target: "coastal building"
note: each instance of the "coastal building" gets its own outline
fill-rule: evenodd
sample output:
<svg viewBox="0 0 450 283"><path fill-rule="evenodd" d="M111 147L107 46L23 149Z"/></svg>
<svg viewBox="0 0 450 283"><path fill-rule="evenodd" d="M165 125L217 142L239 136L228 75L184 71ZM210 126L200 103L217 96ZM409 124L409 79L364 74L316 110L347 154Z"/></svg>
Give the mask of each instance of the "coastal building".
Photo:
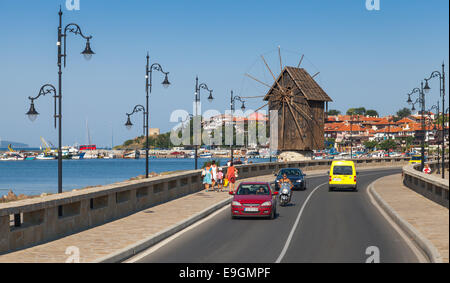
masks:
<svg viewBox="0 0 450 283"><path fill-rule="evenodd" d="M342 115L328 116L325 123L325 139L335 139L335 148L341 151L347 151L351 144L354 148L362 148L365 141L376 141L380 142L387 139L395 139L401 142L409 138L413 138L413 145L418 145L421 143L422 127L422 117L421 113L417 113L396 121L393 116L379 117L373 117L358 115ZM425 116L425 140L428 144L433 145L440 144L442 132L442 127L438 119L439 115L435 114L431 112L427 112ZM448 137L448 122L445 125L445 136ZM448 121L448 113L446 117Z"/></svg>
<svg viewBox="0 0 450 283"><path fill-rule="evenodd" d="M160 129L158 128L149 128L149 136L156 136L160 135Z"/></svg>

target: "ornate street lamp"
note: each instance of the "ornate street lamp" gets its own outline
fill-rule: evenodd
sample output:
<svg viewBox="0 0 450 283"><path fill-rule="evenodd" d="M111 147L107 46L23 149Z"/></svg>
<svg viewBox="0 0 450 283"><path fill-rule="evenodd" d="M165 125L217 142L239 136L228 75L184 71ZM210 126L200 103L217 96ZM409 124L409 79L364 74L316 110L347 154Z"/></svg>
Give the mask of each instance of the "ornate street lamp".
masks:
<svg viewBox="0 0 450 283"><path fill-rule="evenodd" d="M34 103L33 100L31 102L30 109L26 114L32 123L33 122L37 119L37 118L39 114L35 109Z"/></svg>
<svg viewBox="0 0 450 283"><path fill-rule="evenodd" d="M431 123L432 121L431 117L431 113L433 110L437 111L438 114L439 112L440 107L439 104L439 100L436 105L434 105L428 110L426 114L429 118L429 122ZM438 152L437 169L437 174L441 174L440 163L440 157L439 146L438 148ZM438 131L437 124L435 123L433 123L433 136L436 138ZM444 159L444 154L443 157ZM429 126L431 126L430 124Z"/></svg>
<svg viewBox="0 0 450 283"><path fill-rule="evenodd" d="M424 91L426 94L430 92L431 88L429 85L428 81L432 79L433 78L439 78L440 86L440 96L442 99L442 107L444 111L445 103L445 65L443 62L442 66L442 70L441 72L437 71L432 72L429 78L425 79L426 83L424 89ZM442 160L445 160L445 119L442 119L441 123L442 129L441 128L442 134L441 148L442 156ZM441 171L442 175L442 179L445 179L445 165L443 161ZM439 115L439 108L437 111Z"/></svg>
<svg viewBox="0 0 450 283"><path fill-rule="evenodd" d="M144 119L144 131L147 130L144 134L146 137L146 144L145 148L146 154L146 178L148 178L149 172L149 95L152 90L152 77L153 71L157 71L162 73L165 77L162 83L163 87L167 89L170 85L168 78L169 72L165 72L162 67L159 63L154 63L150 66L150 59L149 54L147 51L146 61L147 59L146 68L146 72L145 76L146 80L146 105L145 109L148 111L144 111L145 118Z"/></svg>
<svg viewBox="0 0 450 283"><path fill-rule="evenodd" d="M35 108L34 102L38 97L53 92L55 101L54 106L55 112L54 116L55 124L55 129L58 119L58 193L62 193L62 65L66 66L66 60L67 56L66 47L66 42L68 34L71 33L79 35L86 40L86 44L85 49L81 53L88 61L94 53L91 48L90 43L91 36L86 36L82 33L81 29L77 24L73 23L67 24L63 30L62 21L63 12L60 7L59 14L58 39L57 43L58 67L58 90L52 85L44 85L41 89L38 96L33 98L30 97L31 103L29 111L26 113L31 121L35 120L39 114ZM58 215L62 217L62 206L58 206Z"/></svg>
<svg viewBox="0 0 450 283"><path fill-rule="evenodd" d="M212 96L213 91L204 83L199 84L198 76L196 77L195 94L194 100L195 104L195 112L194 117L198 117L198 104L200 103L201 95L201 89L203 89L209 92L208 101L211 103L214 99L213 94ZM198 141L194 138L194 143L195 151L194 155L195 161L195 168L197 171L198 167ZM200 133L200 146L201 144L201 131ZM193 133L195 138L196 137L198 137L198 132L197 135ZM194 130L195 132L195 128L194 126Z"/></svg>
<svg viewBox="0 0 450 283"><path fill-rule="evenodd" d="M128 130L131 130L133 124L131 121L130 116L132 116L134 114L142 111L143 113L143 135L145 135L146 129L149 126L145 124L146 118L146 114L145 107L141 105L136 105L131 113L126 113L127 117L127 121L126 121L125 125Z"/></svg>
<svg viewBox="0 0 450 283"><path fill-rule="evenodd" d="M232 137L232 139L230 147L231 155L230 153L231 161L232 163L234 159L233 147L234 141L234 121L233 116L235 109L235 103L236 101L240 101L242 103L241 106L241 110L244 111L246 107L245 106L245 102L242 97L238 96L233 96L233 89L231 92L230 106L231 110L231 122L233 126Z"/></svg>
<svg viewBox="0 0 450 283"><path fill-rule="evenodd" d="M421 133L422 138L421 149L421 171L423 170L425 161L425 116L424 118L425 112L425 100L424 85L422 81L421 84L421 88L414 88L411 93L407 94L408 98L407 102L412 105L412 111L415 111L415 104L420 102L421 106L421 124L422 128ZM411 96L415 94L418 92L419 96L414 103L413 101L412 103Z"/></svg>
<svg viewBox="0 0 450 283"><path fill-rule="evenodd" d="M84 58L88 61L93 57L91 56L95 54L92 50L90 46L90 41L89 43L90 38L89 37L85 39L87 39L85 50L80 54L84 55Z"/></svg>
<svg viewBox="0 0 450 283"><path fill-rule="evenodd" d="M36 111L34 101L38 99L41 96L52 93L54 98L55 111L54 115L55 127L56 129L56 119L58 115L56 111L57 100L59 97L57 96L56 89L53 85L49 84L46 84L41 87L39 92L37 96L35 97L27 97L30 101L30 107L27 113L26 114L32 123L33 122L38 118L39 113Z"/></svg>

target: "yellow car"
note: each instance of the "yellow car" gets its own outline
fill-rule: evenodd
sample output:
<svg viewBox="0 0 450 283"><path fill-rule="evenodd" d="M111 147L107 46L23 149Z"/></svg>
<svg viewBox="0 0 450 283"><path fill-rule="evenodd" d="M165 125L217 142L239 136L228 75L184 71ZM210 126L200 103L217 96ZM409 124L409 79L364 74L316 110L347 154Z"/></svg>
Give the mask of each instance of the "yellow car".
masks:
<svg viewBox="0 0 450 283"><path fill-rule="evenodd" d="M354 162L352 161L347 161L341 160L343 161L333 161L329 173L328 171L329 177L329 191L333 191L336 188L344 189L350 188L357 192L357 174Z"/></svg>
<svg viewBox="0 0 450 283"><path fill-rule="evenodd" d="M409 163L414 164L415 164L421 163L421 155L413 155L409 161ZM425 160L426 162L426 157Z"/></svg>

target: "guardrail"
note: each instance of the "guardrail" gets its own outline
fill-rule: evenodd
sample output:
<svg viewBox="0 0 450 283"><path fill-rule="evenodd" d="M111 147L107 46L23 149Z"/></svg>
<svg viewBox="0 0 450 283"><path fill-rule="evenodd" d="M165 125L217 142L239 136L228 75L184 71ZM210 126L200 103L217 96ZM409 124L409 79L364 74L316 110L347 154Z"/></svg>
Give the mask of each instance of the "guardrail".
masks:
<svg viewBox="0 0 450 283"><path fill-rule="evenodd" d="M202 184L201 169L194 171L188 171L147 179L121 182L109 185L74 191L32 199L0 204L0 254L28 247L75 233L118 219L155 205L175 199L202 190ZM239 179L271 174L283 168L300 168L304 171L322 169L328 169L333 160L311 160L306 161L279 163L259 163L236 166L239 171ZM355 159L356 167L387 166L401 166L408 162L409 158L385 158L381 159Z"/></svg>
<svg viewBox="0 0 450 283"><path fill-rule="evenodd" d="M420 194L429 199L445 207L449 208L449 179L443 179L439 176L429 175L431 174L426 174L417 169L421 164L417 164L415 165L408 165L403 167L403 181L404 185ZM432 170L437 167L437 162L429 162L430 167ZM449 165L448 159L445 163L445 168L448 169Z"/></svg>

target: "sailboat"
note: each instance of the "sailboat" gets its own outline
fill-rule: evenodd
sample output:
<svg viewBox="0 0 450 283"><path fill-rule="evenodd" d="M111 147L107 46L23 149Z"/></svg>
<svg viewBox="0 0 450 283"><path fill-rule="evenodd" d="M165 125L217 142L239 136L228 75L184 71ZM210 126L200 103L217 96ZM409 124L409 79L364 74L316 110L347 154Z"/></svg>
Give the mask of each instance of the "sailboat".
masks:
<svg viewBox="0 0 450 283"><path fill-rule="evenodd" d="M86 128L87 134L86 136L87 140L87 144L85 145L80 145L79 148L80 151L89 151L96 150L97 148L95 144L92 144L91 139L88 123L88 119L86 119ZM91 154L88 155L91 156ZM95 158L97 158L96 156Z"/></svg>

